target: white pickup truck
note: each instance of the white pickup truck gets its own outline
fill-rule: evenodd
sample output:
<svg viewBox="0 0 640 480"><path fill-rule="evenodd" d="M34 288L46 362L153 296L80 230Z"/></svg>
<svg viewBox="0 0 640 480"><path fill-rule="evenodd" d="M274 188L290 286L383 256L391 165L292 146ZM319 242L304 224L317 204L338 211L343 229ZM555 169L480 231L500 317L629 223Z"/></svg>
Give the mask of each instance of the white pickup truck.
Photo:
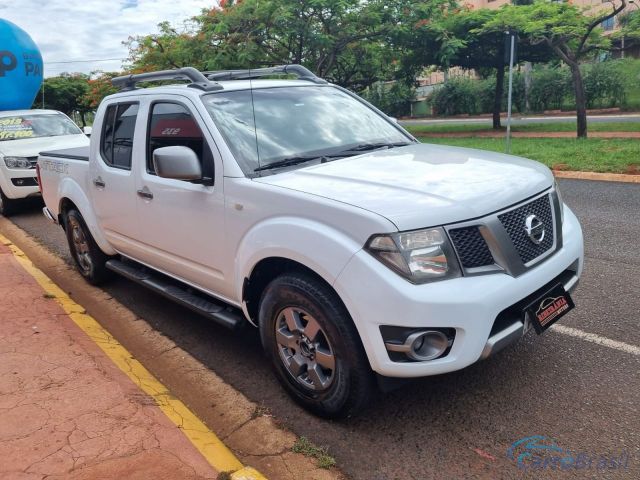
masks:
<svg viewBox="0 0 640 480"><path fill-rule="evenodd" d="M35 167L39 152L46 149L55 149L85 146L89 145L89 140L77 126L74 122L61 112L50 110L15 110L0 112L0 215L10 215L14 210L19 200L40 195L35 172Z"/></svg>
<svg viewBox="0 0 640 480"><path fill-rule="evenodd" d="M576 287L583 267L583 237L577 218L563 203L551 172L538 162L491 152L419 143L396 122L350 92L322 80L298 65L247 71L201 72L191 68L121 77L113 81L123 91L104 99L98 110L89 149L43 153L38 162L46 216L63 226L80 273L95 284L116 272L235 330L247 324L258 326L265 352L282 384L297 401L322 416L341 416L359 412L378 384L389 385L388 379L428 376L458 370L492 354L534 329L540 334L574 306L569 293ZM180 79L189 83L139 89L138 82ZM293 73L298 79L259 78Z"/></svg>

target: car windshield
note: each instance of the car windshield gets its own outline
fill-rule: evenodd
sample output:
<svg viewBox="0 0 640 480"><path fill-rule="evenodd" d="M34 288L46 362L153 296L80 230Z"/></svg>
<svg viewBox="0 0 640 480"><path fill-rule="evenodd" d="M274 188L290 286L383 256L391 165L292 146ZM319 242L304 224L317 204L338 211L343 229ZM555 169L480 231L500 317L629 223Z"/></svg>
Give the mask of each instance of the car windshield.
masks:
<svg viewBox="0 0 640 480"><path fill-rule="evenodd" d="M355 98L340 89L330 86L301 86L297 87L276 87L214 93L203 97L204 104L224 137L229 147L245 173L250 175L258 171L267 171L273 168L298 164L318 158L333 158L361 153L373 149L407 144L413 141L385 118Z"/></svg>
<svg viewBox="0 0 640 480"><path fill-rule="evenodd" d="M0 141L6 141L32 138L56 136L82 134L82 131L68 118L61 114L27 114L23 115L0 117Z"/></svg>

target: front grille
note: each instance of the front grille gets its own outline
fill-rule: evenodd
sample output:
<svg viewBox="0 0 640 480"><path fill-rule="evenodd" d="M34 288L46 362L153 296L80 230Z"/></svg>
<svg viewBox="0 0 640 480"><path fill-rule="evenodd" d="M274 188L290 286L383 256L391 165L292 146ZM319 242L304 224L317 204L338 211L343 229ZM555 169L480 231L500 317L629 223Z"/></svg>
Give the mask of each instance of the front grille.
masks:
<svg viewBox="0 0 640 480"><path fill-rule="evenodd" d="M460 259L461 263L464 268L473 268L491 265L495 263L492 255L484 239L480 233L478 226L468 227L448 230L450 237Z"/></svg>
<svg viewBox="0 0 640 480"><path fill-rule="evenodd" d="M500 221L506 230L523 263L528 263L546 252L551 248L554 242L554 227L550 199L550 195L545 195L525 205L498 216ZM528 236L525 229L526 218L532 214L536 215L544 225L545 233L543 240L540 244L535 244Z"/></svg>

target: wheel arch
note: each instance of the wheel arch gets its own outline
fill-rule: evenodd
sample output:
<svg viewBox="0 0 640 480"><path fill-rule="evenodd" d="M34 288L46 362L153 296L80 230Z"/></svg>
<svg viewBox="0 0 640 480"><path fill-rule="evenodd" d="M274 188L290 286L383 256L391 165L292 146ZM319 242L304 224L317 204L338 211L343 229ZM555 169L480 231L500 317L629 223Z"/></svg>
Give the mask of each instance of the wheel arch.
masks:
<svg viewBox="0 0 640 480"><path fill-rule="evenodd" d="M300 273L305 274L320 282L334 293L348 313L348 309L338 294L329 281L311 268L298 261L289 258L276 256L272 256L261 259L253 268L248 276L244 278L242 292L242 301L250 320L254 325L258 325L257 319L260 299L268 284L273 280L279 276L288 273Z"/></svg>
<svg viewBox="0 0 640 480"><path fill-rule="evenodd" d="M99 226L91 204L85 193L76 182L67 180L66 178L61 181L59 188L59 197L57 217L60 224L64 227L64 215L69 208L74 208L79 211L96 243L103 252L108 255L113 255L117 253L108 242Z"/></svg>

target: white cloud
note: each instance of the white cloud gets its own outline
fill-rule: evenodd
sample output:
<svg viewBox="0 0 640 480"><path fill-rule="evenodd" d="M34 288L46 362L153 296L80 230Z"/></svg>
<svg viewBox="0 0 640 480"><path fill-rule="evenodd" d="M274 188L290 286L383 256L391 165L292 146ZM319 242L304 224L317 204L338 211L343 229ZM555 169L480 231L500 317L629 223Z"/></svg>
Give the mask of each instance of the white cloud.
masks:
<svg viewBox="0 0 640 480"><path fill-rule="evenodd" d="M28 32L41 50L44 61L45 76L52 76L66 71L87 73L98 69L107 71L120 70L122 62L127 56L127 48L121 44L130 36L144 35L157 32L157 24L163 21L169 21L172 25L181 26L185 20L200 13L203 8L210 8L218 3L212 0L20 0L6 4L4 0L0 0L0 18L9 20ZM48 63L95 59L118 59L113 61L64 64Z"/></svg>

